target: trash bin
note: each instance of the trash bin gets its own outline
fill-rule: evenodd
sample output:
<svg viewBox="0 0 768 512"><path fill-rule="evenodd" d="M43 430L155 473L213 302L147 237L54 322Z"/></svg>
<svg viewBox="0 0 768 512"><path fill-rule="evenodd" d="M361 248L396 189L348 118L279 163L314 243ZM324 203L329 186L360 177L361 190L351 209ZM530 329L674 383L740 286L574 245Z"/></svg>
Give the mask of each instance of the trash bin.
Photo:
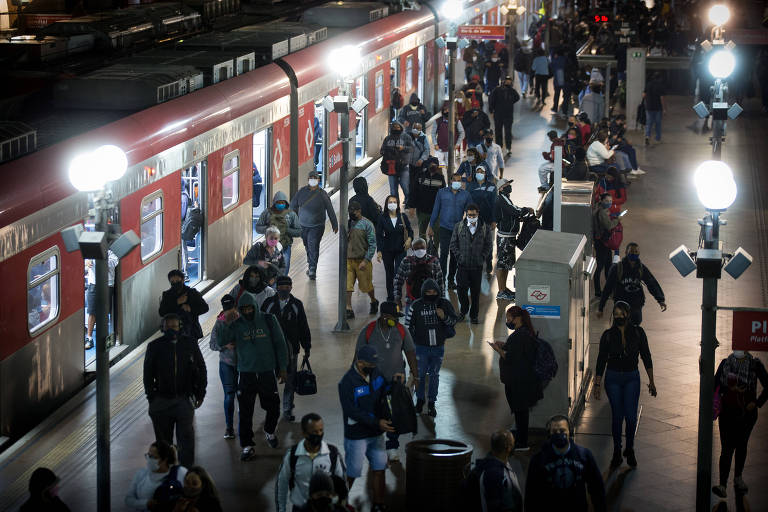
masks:
<svg viewBox="0 0 768 512"><path fill-rule="evenodd" d="M411 511L425 512L430 511L454 511L459 512L461 499L461 484L472 457L473 450L471 446L459 441L440 439L432 440L417 440L408 443L406 447L406 487L407 509Z"/></svg>
<svg viewBox="0 0 768 512"><path fill-rule="evenodd" d="M595 185L592 181L570 181L563 183L561 210L561 231L567 233L583 234L587 237L588 243L584 250L588 257L592 255L592 204Z"/></svg>

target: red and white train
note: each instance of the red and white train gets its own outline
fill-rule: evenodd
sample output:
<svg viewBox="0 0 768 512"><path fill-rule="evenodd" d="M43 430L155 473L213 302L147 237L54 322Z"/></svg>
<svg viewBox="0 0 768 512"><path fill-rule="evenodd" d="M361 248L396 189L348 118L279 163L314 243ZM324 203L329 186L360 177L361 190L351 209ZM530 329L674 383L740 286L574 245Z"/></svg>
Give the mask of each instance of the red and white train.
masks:
<svg viewBox="0 0 768 512"><path fill-rule="evenodd" d="M289 195L305 183L309 170L322 170L325 186L335 186L335 173L341 165L341 144L337 141L338 115L326 115L319 101L337 88L337 76L325 60L332 48L350 44L361 48L362 66L354 87L371 101L359 120L352 120L357 143L349 162L360 170L378 156L379 147L389 128L390 68L395 68L395 81L406 100L414 91L433 112L444 99L445 53L434 41L448 30L448 22L426 5L418 11L407 11L388 16L309 47L247 73L147 109L0 166L3 183L0 193L0 281L4 290L0 302L0 435L16 437L28 430L85 385L89 355L83 351L85 315L84 262L79 252L66 252L60 230L87 220L88 199L69 184L68 165L74 156L104 144L114 144L125 150L129 165L126 175L112 187L117 201L115 219L123 229L141 234L142 244L119 263L115 279L117 311L111 327L122 346L111 349L112 360L146 340L158 328L157 301L167 284L167 271L182 267L181 212L182 189L187 192L203 211L205 222L184 260L192 283L204 287L224 278L238 268L253 239L252 221L278 189ZM500 0L467 1L457 23L501 24ZM316 126L322 127L322 136L316 137Z"/></svg>

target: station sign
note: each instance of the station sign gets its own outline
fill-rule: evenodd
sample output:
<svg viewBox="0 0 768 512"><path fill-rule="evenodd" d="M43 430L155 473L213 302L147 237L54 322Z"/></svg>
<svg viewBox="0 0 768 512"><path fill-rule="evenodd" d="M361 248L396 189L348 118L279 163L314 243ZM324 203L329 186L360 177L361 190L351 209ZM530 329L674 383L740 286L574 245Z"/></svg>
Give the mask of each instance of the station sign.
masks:
<svg viewBox="0 0 768 512"><path fill-rule="evenodd" d="M459 25L457 35L461 38L485 40L504 40L506 26L502 25Z"/></svg>
<svg viewBox="0 0 768 512"><path fill-rule="evenodd" d="M559 319L561 316L561 310L560 306L549 306L538 304L525 304L520 307L529 313L532 318Z"/></svg>
<svg viewBox="0 0 768 512"><path fill-rule="evenodd" d="M732 350L764 351L768 351L768 311L747 310L733 311L732 346Z"/></svg>

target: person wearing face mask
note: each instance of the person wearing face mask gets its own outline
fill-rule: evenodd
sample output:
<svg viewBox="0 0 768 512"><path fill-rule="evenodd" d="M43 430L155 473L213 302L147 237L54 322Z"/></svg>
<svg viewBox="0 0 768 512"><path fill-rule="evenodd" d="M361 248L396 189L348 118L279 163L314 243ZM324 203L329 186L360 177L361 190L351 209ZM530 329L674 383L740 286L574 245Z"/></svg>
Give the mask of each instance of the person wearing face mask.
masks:
<svg viewBox="0 0 768 512"><path fill-rule="evenodd" d="M591 451L575 443L569 419L564 415L555 415L547 423L546 428L549 438L544 443L540 452L532 458L528 468L525 490L525 512L564 510L576 512L586 512L590 510L597 512L607 512L606 492L601 472Z"/></svg>
<svg viewBox="0 0 768 512"><path fill-rule="evenodd" d="M143 368L143 379L144 391L149 404L148 412L152 422L156 439L172 443L175 431L180 460L184 466L190 466L194 463L195 451L194 411L201 406L206 393L207 381L207 370L197 340L182 333L180 317L172 312L163 317L161 328L163 332L162 336L150 342L146 350Z"/></svg>
<svg viewBox="0 0 768 512"><path fill-rule="evenodd" d="M637 413L640 391L640 375L638 369L638 358L642 358L649 380L648 388L651 395L655 397L657 393L655 385L652 360L646 333L641 327L630 322L630 306L625 302L620 301L615 303L613 311L613 325L601 335L593 388L593 397L598 401L601 396L601 384L605 372L605 388L611 408L612 422L612 433L614 448L611 467L616 468L622 464L622 455L626 457L628 465L633 468L638 466L634 450L634 438L637 422ZM626 450L622 453L622 429L625 423Z"/></svg>
<svg viewBox="0 0 768 512"><path fill-rule="evenodd" d="M199 466L194 466L188 471L183 479L183 495L176 502L171 512L222 512L222 507L220 501L219 494L214 482L206 470Z"/></svg>
<svg viewBox="0 0 768 512"><path fill-rule="evenodd" d="M455 280L456 270L456 256L451 256L450 267L449 264L450 244L454 226L462 220L465 210L471 199L470 193L462 188L462 175L456 171L453 176L449 187L445 187L438 192L427 230L427 236L433 236L435 227L439 229L440 263L443 274L447 276L449 290L456 288Z"/></svg>
<svg viewBox="0 0 768 512"><path fill-rule="evenodd" d="M466 112L461 120L464 128L468 146L473 148L482 143L484 134L490 127L490 121L488 116L479 108L473 108Z"/></svg>
<svg viewBox="0 0 768 512"><path fill-rule="evenodd" d="M58 485L60 480L51 469L43 467L38 467L31 474L28 486L30 496L28 500L20 507L19 512L70 512L69 508L58 496L59 489Z"/></svg>
<svg viewBox="0 0 768 512"><path fill-rule="evenodd" d="M387 383L378 368L379 356L374 344L364 344L356 349L356 356L351 367L339 382L338 389L343 417L345 463L347 470L347 483L350 491L356 478L362 476L364 458L368 459L371 472L370 482L372 493L373 510L382 510L386 491L385 472L388 462L383 433L394 433L389 407L380 407L379 404L386 399Z"/></svg>
<svg viewBox="0 0 768 512"><path fill-rule="evenodd" d="M498 229L496 238L497 252L497 260L496 265L498 289L497 299L514 301L516 293L507 287L508 274L514 267L516 259L516 238L520 229L521 219L525 213L533 213L532 208L521 208L515 205L510 198L512 179L508 180L502 179L499 183L499 196L494 206L493 219Z"/></svg>
<svg viewBox="0 0 768 512"><path fill-rule="evenodd" d="M565 175L566 180L571 181L585 181L589 179L590 171L586 158L586 150L580 146L576 146L573 151L571 164L567 169Z"/></svg>
<svg viewBox="0 0 768 512"><path fill-rule="evenodd" d="M375 225L382 212L382 208L373 197L370 196L368 189L368 182L366 178L362 176L358 176L353 181L353 190L355 191L355 195L350 198L350 202L354 201L360 204L363 217L371 221Z"/></svg>
<svg viewBox="0 0 768 512"><path fill-rule="evenodd" d="M722 498L726 498L726 491L732 459L735 455L734 481L733 485L737 496L748 493L748 487L742 477L747 455L747 446L752 429L756 423L758 414L757 410L763 406L768 399L768 374L761 360L742 350L734 350L729 356L720 362L714 378L714 392L721 402L720 411L717 417L721 444L721 453L719 461L719 484L712 489L713 493ZM759 380L763 391L757 396L757 386Z"/></svg>
<svg viewBox="0 0 768 512"><path fill-rule="evenodd" d="M612 196L608 193L604 193L599 196L599 201L593 215L593 241L596 263L597 265L593 279L594 281L595 297L601 297L601 275L605 273L607 288L608 277L612 262L612 251L607 247L606 242L610 236L612 230L618 226L619 220L617 216L612 216L610 212L612 207Z"/></svg>
<svg viewBox="0 0 768 512"><path fill-rule="evenodd" d="M411 136L404 133L403 125L399 122L393 122L390 126L390 134L385 137L380 148L380 154L382 158L380 168L382 173L387 175L391 195L398 195L398 186L402 189L406 202L409 196L410 174L409 164L411 159L411 155L414 150L413 140Z"/></svg>
<svg viewBox="0 0 768 512"><path fill-rule="evenodd" d="M479 218L482 223L489 227L492 237L496 226L494 215L495 204L497 200L498 194L494 179L487 169L486 164L477 165L475 172L475 181L467 184L467 189L470 193L472 200L479 208ZM492 278L493 272L492 248L486 258L485 266L489 282Z"/></svg>
<svg viewBox="0 0 768 512"><path fill-rule="evenodd" d="M209 310L209 306L203 298L199 291L184 284L184 274L179 270L175 269L168 272L168 280L171 288L163 292L158 313L160 318L173 313L181 319L183 334L197 340L204 336L198 318Z"/></svg>
<svg viewBox="0 0 768 512"><path fill-rule="evenodd" d="M347 512L351 509L345 507L342 503L340 492L337 483L339 479L335 476L329 476L326 472L317 471L312 477L309 482L309 496L305 505L292 509L298 512ZM372 510L380 510L374 507Z"/></svg>
<svg viewBox="0 0 768 512"><path fill-rule="evenodd" d="M376 231L371 221L363 217L360 204L353 201L348 206L349 216L348 227L347 262L346 266L347 272L346 316L350 319L355 317L352 305L352 297L356 280L359 291L368 294L370 301L370 307L369 314L377 314L379 303L375 296L372 268L373 258L376 253Z"/></svg>
<svg viewBox="0 0 768 512"><path fill-rule="evenodd" d="M304 360L309 361L311 346L311 332L303 304L300 300L291 294L292 286L292 279L288 276L278 276L276 283L277 293L263 302L261 312L274 315L279 322L287 342L288 353L287 378L283 393L282 408L284 420L290 422L296 420L293 413L295 385L299 351L304 349Z"/></svg>
<svg viewBox="0 0 768 512"><path fill-rule="evenodd" d="M409 167L410 177L412 177L419 173L422 169L424 164L429 157L430 151L430 145L425 133L421 130L423 126L421 122L414 122L409 130L412 141L413 148L409 156Z"/></svg>
<svg viewBox="0 0 768 512"><path fill-rule="evenodd" d="M420 298L416 299L411 306L411 320L408 327L415 345L415 351L419 375L418 385L416 391L416 413L421 415L424 405L428 402L428 416L435 417L437 413L435 405L437 398L439 382L439 374L444 354L446 339L453 337L455 333L454 326L458 318L451 302L443 297L437 282L432 279L425 279L421 287ZM426 378L429 374L429 393L426 395Z"/></svg>
<svg viewBox="0 0 768 512"><path fill-rule="evenodd" d="M131 483L129 490L124 499L125 505L132 510L139 511L156 510L158 503L153 497L157 489L169 476L178 481L183 481L187 472L187 468L177 465L175 449L168 443L164 441L157 441L150 445L148 451L144 456L147 465L136 472ZM172 468L176 475L170 475ZM35 512L44 509L36 508Z"/></svg>
<svg viewBox="0 0 768 512"><path fill-rule="evenodd" d="M428 279L433 279L438 285L439 296L444 296L444 281L439 259L435 256L428 254L426 241L422 238L416 238L412 244L413 253L403 259L396 273L394 280L394 302L401 306L403 295L403 285L406 284L405 296L406 300L404 325L410 325L410 304L420 296L423 283Z"/></svg>
<svg viewBox="0 0 768 512"><path fill-rule="evenodd" d="M542 155L545 161L538 169L538 173L540 184L538 188L538 192L546 192L549 188L550 175L555 174L553 173L554 165L554 157L555 147L559 141L557 132L555 130L551 130L547 133L547 137L550 143L550 147L549 152L542 152Z"/></svg>
<svg viewBox="0 0 768 512"><path fill-rule="evenodd" d="M434 144L434 149L440 165L447 165L449 151L460 151L465 135L463 124L457 119L454 129L454 144L451 143L449 133L450 129L449 112L449 106L447 100L443 105L441 111L441 117L434 122L431 132L431 139ZM457 114L457 118L462 117Z"/></svg>
<svg viewBox="0 0 768 512"><path fill-rule="evenodd" d="M484 142L476 147L479 155L484 159L483 163L489 173L486 181L494 182L503 176L504 170L504 158L502 154L502 150L500 146L494 142L493 134L493 130L489 130L484 137Z"/></svg>
<svg viewBox="0 0 768 512"><path fill-rule="evenodd" d="M412 93L409 99L409 103L402 108L398 115L397 120L405 129L412 128L416 123L423 124L431 117L428 113L426 107L421 102L417 94L416 93Z"/></svg>
<svg viewBox="0 0 768 512"><path fill-rule="evenodd" d="M221 299L222 311L218 316L211 332L209 344L211 350L219 352L219 374L224 393L224 408L226 429L224 439L235 439L233 421L238 377L235 347L233 343L220 347L218 341L224 334L229 325L239 317L235 299L232 295L227 294Z"/></svg>
<svg viewBox="0 0 768 512"><path fill-rule="evenodd" d="M630 242L625 249L625 257L620 261L612 266L608 274L605 287L601 296L597 316L602 317L604 307L609 297L613 297L614 302L623 301L629 304L631 308L631 323L640 325L642 321L642 309L645 303L645 294L643 290L643 282L648 291L658 303L662 312L666 311L665 296L661 287L651 272L640 260L640 252L638 243Z"/></svg>
<svg viewBox="0 0 768 512"><path fill-rule="evenodd" d="M390 195L385 200L384 204L386 209L377 220L375 231L376 237L377 261L384 263L387 294L387 301L394 301L394 278L407 251L411 246L411 241L413 237L413 231L407 216L403 215L400 210L399 201L396 196Z"/></svg>
<svg viewBox="0 0 768 512"><path fill-rule="evenodd" d="M405 207L410 209L412 214L415 208L418 219L419 236L425 237L429 222L435 203L437 195L441 189L446 186L445 178L436 158L430 157L426 162L425 168L420 171L415 177L412 184L412 189ZM439 238L435 242L436 247L439 247Z"/></svg>
<svg viewBox="0 0 768 512"><path fill-rule="evenodd" d="M301 425L303 440L288 449L282 461L276 484L276 499L278 512L286 512L289 499L294 510L307 505L312 493L312 481L316 473L321 473L329 477L336 476L344 480L346 476L343 463L340 459L340 453L337 447L324 441L324 423L321 417L315 413L309 413L301 418Z"/></svg>
<svg viewBox="0 0 768 512"><path fill-rule="evenodd" d="M511 413L515 416L517 451L528 451L528 430L530 411L543 396L542 385L535 372L536 354L538 343L528 312L518 306L513 306L506 311L506 325L512 332L505 342L497 341L488 343L499 355L500 378L505 387L505 394Z"/></svg>
<svg viewBox="0 0 768 512"><path fill-rule="evenodd" d="M320 187L320 174L316 171L311 171L308 176L308 184L300 189L292 199L290 203L290 209L298 214L299 223L301 227L301 236L306 251L308 265L307 274L310 280L315 280L319 253L320 242L324 232L327 217L331 224L334 233L338 233L338 221L328 193Z"/></svg>
<svg viewBox="0 0 768 512"><path fill-rule="evenodd" d="M483 265L492 251L493 234L489 226L479 218L479 207L475 204L469 204L466 209L466 216L465 221L457 223L454 227L449 247L452 254L457 258L457 282L459 302L461 309L459 321L463 321L468 313L472 324L479 324L479 302L481 287Z"/></svg>
<svg viewBox="0 0 768 512"><path fill-rule="evenodd" d="M276 226L271 226L266 229L264 239L255 243L247 253L243 263L246 265L259 265L264 271L264 275L266 282L269 286L274 286L275 280L279 275L286 275L285 271L286 266L282 251L282 246L279 241L281 236L280 230Z"/></svg>
<svg viewBox="0 0 768 512"><path fill-rule="evenodd" d="M277 448L279 444L276 434L276 429L280 414L280 400L278 392L278 384L286 381L288 354L287 343L281 326L274 315L260 312L251 293L243 293L238 301L239 317L230 325L218 342L221 347L231 344L235 345L238 373L239 433L242 450L241 461L251 460L255 455L253 424L253 416L256 397L260 398L260 404L266 413L264 428L265 439L270 447Z"/></svg>
<svg viewBox="0 0 768 512"><path fill-rule="evenodd" d="M498 86L501 78L504 74L504 67L496 51L492 51L490 58L485 64L484 76L485 80L485 89L490 96Z"/></svg>
<svg viewBox="0 0 768 512"><path fill-rule="evenodd" d="M274 289L267 284L265 269L258 265L252 265L245 270L243 277L233 288L229 293L237 303L243 294L249 294L253 299L256 307L260 309L264 301L276 293Z"/></svg>
<svg viewBox="0 0 768 512"><path fill-rule="evenodd" d="M499 156L501 156L501 144L506 146L507 156L511 156L511 145L513 137L511 129L514 121L514 106L520 99L520 95L513 86L512 77L506 76L502 87L497 88L490 94L489 101L489 111L494 117L494 127L496 135L496 147L499 148ZM503 158L499 166L500 171L497 177L503 177L503 169L504 165ZM486 160L491 161L493 157L487 155ZM486 145L490 145L486 139Z"/></svg>
<svg viewBox="0 0 768 512"><path fill-rule="evenodd" d="M277 228L280 235L279 239L284 265L283 275L288 275L290 268L291 251L293 239L301 235L301 228L298 217L295 212L291 210L286 196L281 190L274 194L272 207L265 209L258 218L255 228L256 232L264 234L269 227L273 227Z"/></svg>

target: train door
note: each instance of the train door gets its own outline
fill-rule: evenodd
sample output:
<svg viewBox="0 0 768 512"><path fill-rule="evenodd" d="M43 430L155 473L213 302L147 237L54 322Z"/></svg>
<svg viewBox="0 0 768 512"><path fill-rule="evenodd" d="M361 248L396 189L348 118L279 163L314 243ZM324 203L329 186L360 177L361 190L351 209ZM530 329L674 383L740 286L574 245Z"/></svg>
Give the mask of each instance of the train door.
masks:
<svg viewBox="0 0 768 512"><path fill-rule="evenodd" d="M418 60L418 66L417 73L418 71L417 84L417 93L422 103L426 102L425 101L424 89L425 79L425 49L424 44L418 48L417 54Z"/></svg>
<svg viewBox="0 0 768 512"><path fill-rule="evenodd" d="M319 174L321 178L321 182L320 186L323 187L327 181L327 150L328 146L327 139L327 113L322 104L322 100L316 100L314 104L314 125L313 129L314 149L314 168Z"/></svg>
<svg viewBox="0 0 768 512"><path fill-rule="evenodd" d="M206 219L207 207L205 198L207 197L206 190L207 160L203 160L183 170L181 174L182 202L182 231L181 236L182 270L185 274L188 286L193 286L205 278L205 234L207 223Z"/></svg>
<svg viewBox="0 0 768 512"><path fill-rule="evenodd" d="M270 129L267 128L253 135L253 161L252 165L253 173L253 188L252 209L253 213L252 236L252 240L255 241L259 235L255 232L255 225L258 218L267 206L269 201L270 185L269 147L270 141Z"/></svg>
<svg viewBox="0 0 768 512"><path fill-rule="evenodd" d="M400 59L396 57L390 61L390 97L395 88L401 89L400 63ZM391 121L395 119L397 115L398 111L394 107L390 106ZM403 90L400 90L401 95ZM405 98L403 101L405 102Z"/></svg>
<svg viewBox="0 0 768 512"><path fill-rule="evenodd" d="M366 149L367 127L367 109L363 109L363 111L357 116L355 142L355 163L359 166L367 158ZM365 96L366 92L366 76L364 75L355 80L355 90L356 96Z"/></svg>

